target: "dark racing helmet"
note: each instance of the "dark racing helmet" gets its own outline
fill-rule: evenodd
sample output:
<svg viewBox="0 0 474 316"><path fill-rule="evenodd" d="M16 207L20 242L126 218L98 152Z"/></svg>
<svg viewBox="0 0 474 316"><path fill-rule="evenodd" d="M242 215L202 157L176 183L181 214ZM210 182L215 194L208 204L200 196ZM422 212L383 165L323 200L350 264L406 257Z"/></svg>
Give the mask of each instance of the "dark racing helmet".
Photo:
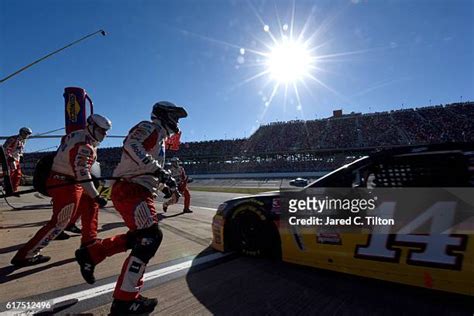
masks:
<svg viewBox="0 0 474 316"><path fill-rule="evenodd" d="M174 134L179 132L178 122L180 118L184 118L187 117L187 113L185 109L167 101L161 101L154 104L153 109L151 115L151 119L154 123L162 126L168 133L168 135Z"/></svg>

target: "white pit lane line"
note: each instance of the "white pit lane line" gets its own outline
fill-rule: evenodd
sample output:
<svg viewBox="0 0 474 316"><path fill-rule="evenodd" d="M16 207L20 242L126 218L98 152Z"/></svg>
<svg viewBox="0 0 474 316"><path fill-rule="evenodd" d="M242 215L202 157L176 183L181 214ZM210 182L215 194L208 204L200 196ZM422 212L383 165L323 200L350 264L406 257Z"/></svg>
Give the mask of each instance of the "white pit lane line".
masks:
<svg viewBox="0 0 474 316"><path fill-rule="evenodd" d="M144 274L144 282L151 280L193 267L216 260L226 257L232 254L232 252L228 253L215 253L199 258L187 261L167 267L148 272ZM100 286L55 298L49 300L52 306L70 300L78 299L78 302L96 297L113 291L115 287L116 282L113 282ZM12 315L12 311L6 311L1 313L0 314L1 316ZM41 312L41 310L35 310L35 312ZM21 302L21 299L16 300Z"/></svg>
<svg viewBox="0 0 474 316"><path fill-rule="evenodd" d="M213 211L217 211L217 208L213 208L198 206L195 207L197 208Z"/></svg>
<svg viewBox="0 0 474 316"><path fill-rule="evenodd" d="M191 208L196 207L194 208L208 210L216 212L217 210L217 208L212 208L200 206L192 206L191 204ZM178 204L174 204L177 205L184 205L181 203L176 203Z"/></svg>

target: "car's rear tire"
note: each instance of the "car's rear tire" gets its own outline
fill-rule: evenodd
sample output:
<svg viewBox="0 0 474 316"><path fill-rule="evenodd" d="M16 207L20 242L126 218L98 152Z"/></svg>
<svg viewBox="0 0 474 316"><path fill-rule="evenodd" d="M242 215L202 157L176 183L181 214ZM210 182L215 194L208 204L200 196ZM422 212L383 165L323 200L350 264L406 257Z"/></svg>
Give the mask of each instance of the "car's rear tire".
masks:
<svg viewBox="0 0 474 316"><path fill-rule="evenodd" d="M252 207L239 210L232 218L228 226L229 240L230 248L248 256L261 257L268 257L277 259L281 258L281 244L278 231L274 224L269 220L259 211Z"/></svg>

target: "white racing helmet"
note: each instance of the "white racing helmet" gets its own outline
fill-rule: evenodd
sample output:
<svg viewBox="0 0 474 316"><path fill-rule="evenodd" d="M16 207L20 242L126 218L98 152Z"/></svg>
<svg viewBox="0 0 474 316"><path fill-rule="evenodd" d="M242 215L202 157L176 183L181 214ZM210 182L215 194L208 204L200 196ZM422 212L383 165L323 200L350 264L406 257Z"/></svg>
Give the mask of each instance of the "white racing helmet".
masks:
<svg viewBox="0 0 474 316"><path fill-rule="evenodd" d="M181 160L177 157L172 157L170 160L173 165L179 165L180 161Z"/></svg>
<svg viewBox="0 0 474 316"><path fill-rule="evenodd" d="M90 134L96 141L100 142L104 139L107 134L107 131L111 129L112 125L111 121L107 118L98 114L91 114L87 119L87 126L86 128Z"/></svg>
<svg viewBox="0 0 474 316"><path fill-rule="evenodd" d="M26 127L22 127L19 131L19 135L20 135L24 138L30 137L29 136L32 134L32 130L30 128Z"/></svg>

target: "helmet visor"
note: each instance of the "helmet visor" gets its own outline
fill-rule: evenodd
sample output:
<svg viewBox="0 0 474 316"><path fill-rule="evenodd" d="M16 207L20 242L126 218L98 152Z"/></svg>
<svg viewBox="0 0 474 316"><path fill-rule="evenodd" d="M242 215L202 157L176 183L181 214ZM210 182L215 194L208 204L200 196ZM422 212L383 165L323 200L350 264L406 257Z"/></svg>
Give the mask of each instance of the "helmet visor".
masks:
<svg viewBox="0 0 474 316"><path fill-rule="evenodd" d="M20 136L24 138L28 138L31 134L30 132L26 131L21 131L20 134Z"/></svg>

